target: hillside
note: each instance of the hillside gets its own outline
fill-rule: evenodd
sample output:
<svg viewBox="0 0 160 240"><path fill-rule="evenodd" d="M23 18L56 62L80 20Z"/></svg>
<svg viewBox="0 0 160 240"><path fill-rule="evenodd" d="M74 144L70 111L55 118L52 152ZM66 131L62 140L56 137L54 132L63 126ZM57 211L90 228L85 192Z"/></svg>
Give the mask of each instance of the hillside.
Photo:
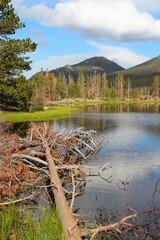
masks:
<svg viewBox="0 0 160 240"><path fill-rule="evenodd" d="M69 75L73 76L74 79L77 79L79 69L83 69L85 75L88 74L88 75L93 74L96 70L96 73L104 73L104 71L107 75L112 73L116 71L120 71L124 70L124 68L112 61L111 61L104 57L94 57L87 59L77 64L71 65L67 65L63 67L58 68L54 70L49 71L53 73L54 73L55 76L58 76L59 73L61 73L65 75L68 78Z"/></svg>
<svg viewBox="0 0 160 240"><path fill-rule="evenodd" d="M105 72L107 75L107 79L111 81L115 80L116 77L120 72L124 77L126 80L129 76L130 78L132 83L132 87L145 87L151 85L156 75L160 75L160 56L157 56L157 57L135 66L127 69L125 69L119 65L112 61L104 57L93 57L85 60L77 64L71 65L66 65L66 66L51 70L50 72L57 76L60 74L58 73L64 74L67 80L69 76L72 76L75 81L77 81L79 69L83 69L84 71L84 75L91 75L96 72L101 74ZM34 77L33 75L31 79Z"/></svg>
<svg viewBox="0 0 160 240"><path fill-rule="evenodd" d="M150 85L153 81L154 77L159 74L160 74L160 56L156 57L143 63L127 69L126 70L122 70L121 73L125 78L130 77L132 81L132 86L136 87L142 86L146 86ZM113 73L108 75L109 80L110 79L114 79L118 73L119 72L115 72Z"/></svg>

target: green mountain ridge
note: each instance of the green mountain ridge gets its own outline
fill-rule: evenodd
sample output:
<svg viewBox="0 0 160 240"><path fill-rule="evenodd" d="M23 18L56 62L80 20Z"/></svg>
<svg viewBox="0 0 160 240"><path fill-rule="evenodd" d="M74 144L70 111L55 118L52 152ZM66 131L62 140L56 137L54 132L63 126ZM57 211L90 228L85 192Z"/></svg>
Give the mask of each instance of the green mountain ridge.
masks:
<svg viewBox="0 0 160 240"><path fill-rule="evenodd" d="M77 82L79 70L83 69L85 77L87 75L92 75L96 73L100 73L101 74L105 72L109 81L114 81L116 77L118 74L122 74L125 79L130 78L132 83L132 87L144 87L148 86L152 84L155 76L160 74L160 55L158 56L138 65L125 69L121 66L114 62L104 57L93 57L85 60L77 64L69 65L55 69L51 70L50 72L54 74L57 77L60 73L66 77L68 80L71 76Z"/></svg>
<svg viewBox="0 0 160 240"><path fill-rule="evenodd" d="M115 79L115 78L118 74L118 73L122 74L125 79L129 77L130 78L132 82L132 86L135 87L147 86L151 85L153 81L155 76L160 74L160 56L155 57L145 62L129 68L124 70L115 72L108 75L108 79L111 80Z"/></svg>
<svg viewBox="0 0 160 240"><path fill-rule="evenodd" d="M143 74L145 71L145 74L158 73L160 72L160 56L158 56L156 57L151 59L143 63L137 65L133 67L131 67L123 71L122 70L122 74L124 72L126 74L135 74L136 71L136 74Z"/></svg>

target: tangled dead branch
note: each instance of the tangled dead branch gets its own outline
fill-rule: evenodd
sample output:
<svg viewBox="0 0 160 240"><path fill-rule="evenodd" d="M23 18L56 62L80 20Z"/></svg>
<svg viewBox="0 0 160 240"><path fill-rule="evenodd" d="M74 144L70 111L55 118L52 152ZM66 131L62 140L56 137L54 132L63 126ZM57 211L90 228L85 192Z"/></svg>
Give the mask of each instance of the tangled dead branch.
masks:
<svg viewBox="0 0 160 240"><path fill-rule="evenodd" d="M30 174L34 171L45 174L50 180L51 189L52 189L59 214L61 220L64 228L64 233L65 239L81 239L81 236L77 226L77 221L74 217L72 211L76 194L75 177L85 175L80 165L101 146L94 138L95 131L88 131L86 132L81 129L78 129L67 134L55 132L44 123L36 125L34 123L29 130L26 138L22 139L15 135L11 138L10 144L1 153L1 165L0 178L6 182L5 192L2 180L0 184L0 192L1 196L14 196L20 189L20 182L22 187L29 180L27 174L21 178L23 171ZM73 184L71 204L69 205L66 199L62 183L60 179L63 176L70 178ZM14 166L15 173L13 175L13 168L10 163L21 164L17 168ZM11 172L8 177L7 172ZM15 180L15 179L19 181L19 185ZM37 179L35 179L35 183L37 183ZM7 171L4 171L6 167ZM12 175L13 179L10 179Z"/></svg>
<svg viewBox="0 0 160 240"><path fill-rule="evenodd" d="M147 236L147 239L154 239L154 238L153 234L151 237L149 234L149 232L147 232L144 226L140 224L139 225L137 220L135 224L132 220L132 222L128 222L129 219L135 220L135 218L137 218L142 215L147 214L153 213L160 212L160 208L154 208L141 212L136 212L133 214L127 216L126 217L124 213L122 214L120 214L120 221L118 221L112 224L109 224L105 226L100 226L96 229L94 230L93 228L91 231L92 233L91 240L95 238L97 234L98 234L101 232L115 232L119 234L120 239L133 239L129 236L127 236L127 232L128 232L134 229L138 230L140 232L137 234L137 238L134 235L134 239L139 239L141 239L139 234L143 232L143 236ZM160 236L159 234L158 236Z"/></svg>
<svg viewBox="0 0 160 240"><path fill-rule="evenodd" d="M81 234L87 236L86 239L88 239L88 229L81 233L77 227L78 221L74 216L72 212L75 198L79 193L77 190L84 186L83 178L85 175L83 165L84 161L100 148L100 143L94 138L95 132L93 131L84 131L81 129L76 129L76 130L66 134L64 131L60 132L55 132L45 124L44 123L36 125L34 123L29 130L25 139L22 139L15 134L10 135L4 131L0 133L3 138L0 147L0 197L10 197L17 196L17 193L24 190L28 186L36 187L42 178L38 177L42 175L50 179L50 183L49 185L53 192L60 217L63 224L65 239L70 240L81 239ZM155 214L160 209L154 208L141 213L135 213L127 216L124 214L119 214L120 221L108 224L104 226L100 225L97 229L91 229L89 233L92 233L91 239L93 239L102 232L109 233L114 233L114 239L141 239L139 233L143 231L143 236L147 236L147 239L157 239L157 236L160 237L160 233L153 234L153 230L148 230L143 224L139 224L139 220L134 222L128 220L134 220L144 214ZM64 177L68 179L71 183L72 187L70 192L66 189L64 189ZM153 219L158 232L160 229L160 223L158 219L159 215L155 215ZM28 197L23 195L18 199L14 198L14 202L22 201L26 199L30 199L32 196L30 193ZM99 169L96 175L102 178L101 173L109 164L109 162ZM159 193L159 182L158 180L153 195L153 199L155 194ZM76 178L80 176L82 185L77 184ZM132 238L132 234L126 234L132 231L134 228L135 232L134 238ZM66 199L67 195L70 200L70 206ZM103 179L106 181L110 180L111 175L108 179ZM6 204L11 203L7 201Z"/></svg>

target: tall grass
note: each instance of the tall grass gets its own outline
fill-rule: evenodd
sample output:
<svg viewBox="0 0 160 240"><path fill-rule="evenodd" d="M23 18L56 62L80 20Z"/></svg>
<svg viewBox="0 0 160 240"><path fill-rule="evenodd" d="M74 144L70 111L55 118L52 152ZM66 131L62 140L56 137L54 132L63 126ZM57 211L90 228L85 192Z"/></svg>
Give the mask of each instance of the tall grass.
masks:
<svg viewBox="0 0 160 240"><path fill-rule="evenodd" d="M73 113L74 112L78 112L79 110L79 108L65 107L56 106L49 109L43 111L31 112L10 112L2 113L0 114L0 118L2 118L8 121L15 122L19 122L36 121L43 121L48 120L46 121L52 120L58 118L67 116Z"/></svg>
<svg viewBox="0 0 160 240"><path fill-rule="evenodd" d="M10 239L17 240L63 240L62 227L58 217L57 211L54 209L49 209L38 218L38 217L30 213L24 213L26 212L21 210L23 209L18 208L13 205L9 205L11 206L0 208L0 240L6 240Z"/></svg>

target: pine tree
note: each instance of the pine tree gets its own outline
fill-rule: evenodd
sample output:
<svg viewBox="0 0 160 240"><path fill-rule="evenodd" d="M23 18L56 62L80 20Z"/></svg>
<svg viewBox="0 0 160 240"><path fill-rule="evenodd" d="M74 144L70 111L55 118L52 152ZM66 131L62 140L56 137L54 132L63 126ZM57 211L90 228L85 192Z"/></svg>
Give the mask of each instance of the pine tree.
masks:
<svg viewBox="0 0 160 240"><path fill-rule="evenodd" d="M84 100L85 96L85 79L83 69L80 68L78 72L78 79L77 83L79 91L79 97L83 98Z"/></svg>
<svg viewBox="0 0 160 240"><path fill-rule="evenodd" d="M41 71L34 76L32 80L32 84L33 82L34 88L33 92L30 102L30 106L29 110L32 111L38 110L42 110L44 109L45 101L46 90L44 89L46 89L45 82L45 76L42 68Z"/></svg>
<svg viewBox="0 0 160 240"><path fill-rule="evenodd" d="M107 93L108 95L108 81L106 77L106 73L103 73L102 76L102 80L101 93L102 98L104 98L108 96Z"/></svg>
<svg viewBox="0 0 160 240"><path fill-rule="evenodd" d="M99 99L100 97L101 83L101 76L98 72L98 74L96 74L96 98Z"/></svg>
<svg viewBox="0 0 160 240"><path fill-rule="evenodd" d="M86 78L86 82L85 95L88 99L89 98L91 97L91 80L89 75L87 75Z"/></svg>
<svg viewBox="0 0 160 240"><path fill-rule="evenodd" d="M160 75L159 77L158 75L154 77L154 80L152 86L152 96L159 99L160 97Z"/></svg>
<svg viewBox="0 0 160 240"><path fill-rule="evenodd" d="M131 85L131 80L129 76L127 79L127 87L126 85L127 89L127 95L128 101L130 99Z"/></svg>
<svg viewBox="0 0 160 240"><path fill-rule="evenodd" d="M61 73L59 73L56 83L55 88L55 100L60 100L66 97L66 81L65 76Z"/></svg>
<svg viewBox="0 0 160 240"><path fill-rule="evenodd" d="M21 22L19 18L15 12L10 0L4 0L0 2L0 106L7 108L14 108L18 110L25 110L29 109L29 103L31 95L32 88L32 84L28 81L26 79L22 74L24 70L30 70L31 68L30 66L31 62L25 54L28 52L33 52L36 48L36 44L29 39L31 38L21 39L23 40L11 38L12 35L14 35L16 30L25 27L25 24Z"/></svg>
<svg viewBox="0 0 160 240"><path fill-rule="evenodd" d="M116 82L117 96L120 100L121 99L123 98L123 90L124 80L123 75L119 73L117 77L116 76L115 84Z"/></svg>

